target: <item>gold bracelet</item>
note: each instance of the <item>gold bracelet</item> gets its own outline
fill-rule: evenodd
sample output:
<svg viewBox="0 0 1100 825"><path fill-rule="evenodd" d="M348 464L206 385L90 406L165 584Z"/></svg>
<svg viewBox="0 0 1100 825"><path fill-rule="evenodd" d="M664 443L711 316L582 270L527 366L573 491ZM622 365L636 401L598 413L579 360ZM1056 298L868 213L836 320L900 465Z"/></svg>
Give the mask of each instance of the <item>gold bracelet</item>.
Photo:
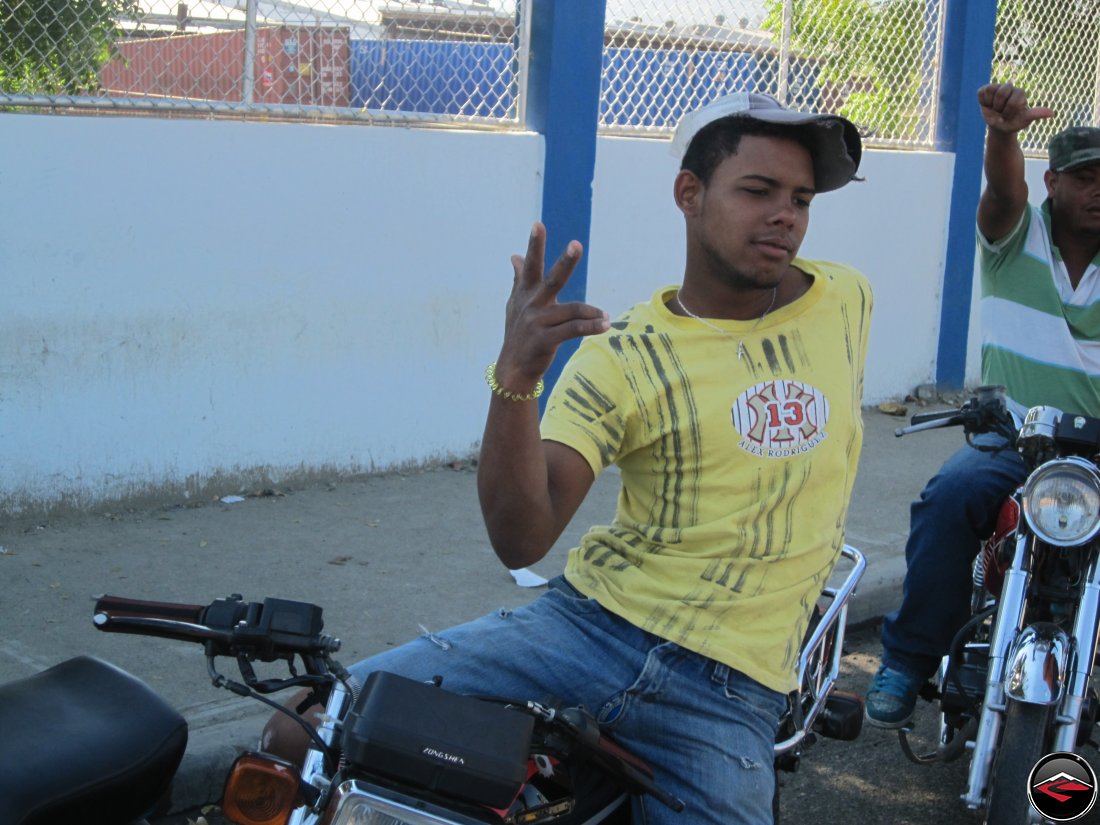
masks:
<svg viewBox="0 0 1100 825"><path fill-rule="evenodd" d="M492 362L485 370L485 376L486 382L493 393L509 400L516 401L530 401L539 398L542 394L544 390L544 381L540 378L532 392L522 395L518 394L506 389L499 384L496 378L496 362Z"/></svg>

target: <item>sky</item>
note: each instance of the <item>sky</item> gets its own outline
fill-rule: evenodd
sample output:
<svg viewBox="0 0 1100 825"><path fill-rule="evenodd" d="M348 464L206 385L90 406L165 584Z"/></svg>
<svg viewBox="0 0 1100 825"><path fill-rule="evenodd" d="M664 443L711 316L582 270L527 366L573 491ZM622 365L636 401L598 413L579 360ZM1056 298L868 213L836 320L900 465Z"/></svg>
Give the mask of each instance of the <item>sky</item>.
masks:
<svg viewBox="0 0 1100 825"><path fill-rule="evenodd" d="M679 24L696 23L713 23L720 14L725 17L727 24L736 24L742 18L748 18L750 28L756 28L762 19L764 12L764 0L606 0L608 20L624 20L637 16L647 23L662 23L670 19Z"/></svg>

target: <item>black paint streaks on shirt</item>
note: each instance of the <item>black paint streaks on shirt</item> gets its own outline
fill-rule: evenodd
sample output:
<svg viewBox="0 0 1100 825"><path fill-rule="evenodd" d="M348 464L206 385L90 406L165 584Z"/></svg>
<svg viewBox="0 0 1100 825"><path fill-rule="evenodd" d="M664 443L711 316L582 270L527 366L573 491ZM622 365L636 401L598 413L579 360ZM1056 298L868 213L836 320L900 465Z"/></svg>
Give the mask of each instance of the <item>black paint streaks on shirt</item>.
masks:
<svg viewBox="0 0 1100 825"><path fill-rule="evenodd" d="M780 333L778 340L783 359L786 364L788 369L791 373L795 373L797 368L792 357L787 336Z"/></svg>
<svg viewBox="0 0 1100 825"><path fill-rule="evenodd" d="M592 426L586 428L590 438L599 449L601 462L606 466L614 461L625 430L625 422L610 398L599 391L595 384L579 372L565 392L564 407Z"/></svg>
<svg viewBox="0 0 1100 825"><path fill-rule="evenodd" d="M658 464L662 487L661 494L654 498L658 512L653 514L653 523L662 525L678 533L685 523L695 523L698 505L695 495L700 468L701 434L698 410L689 378L669 336L664 334L620 335L609 339L610 348L623 363L623 372L628 378L644 426L662 435L652 443L653 458ZM693 491L690 500L685 501L684 490ZM667 541L665 536L659 535L653 538L659 542Z"/></svg>
<svg viewBox="0 0 1100 825"><path fill-rule="evenodd" d="M781 373L782 367L776 352L775 345L770 338L765 338L762 342L762 350L768 366L773 376L777 376Z"/></svg>
<svg viewBox="0 0 1100 825"><path fill-rule="evenodd" d="M794 516L795 508L798 504L800 497L807 485L812 475L812 465L805 464L800 467L800 476L786 502L786 529L777 555L778 559L789 555L794 525Z"/></svg>

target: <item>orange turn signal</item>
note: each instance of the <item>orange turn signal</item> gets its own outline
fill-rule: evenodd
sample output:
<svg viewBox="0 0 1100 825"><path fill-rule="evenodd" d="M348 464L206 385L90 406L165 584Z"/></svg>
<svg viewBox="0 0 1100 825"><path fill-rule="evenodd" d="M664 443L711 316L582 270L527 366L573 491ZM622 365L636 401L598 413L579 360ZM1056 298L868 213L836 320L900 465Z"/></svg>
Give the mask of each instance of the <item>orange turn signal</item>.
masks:
<svg viewBox="0 0 1100 825"><path fill-rule="evenodd" d="M299 775L296 767L284 760L265 754L246 752L237 758L230 771L225 784L222 804L223 814L236 825L285 825L294 809L302 804Z"/></svg>

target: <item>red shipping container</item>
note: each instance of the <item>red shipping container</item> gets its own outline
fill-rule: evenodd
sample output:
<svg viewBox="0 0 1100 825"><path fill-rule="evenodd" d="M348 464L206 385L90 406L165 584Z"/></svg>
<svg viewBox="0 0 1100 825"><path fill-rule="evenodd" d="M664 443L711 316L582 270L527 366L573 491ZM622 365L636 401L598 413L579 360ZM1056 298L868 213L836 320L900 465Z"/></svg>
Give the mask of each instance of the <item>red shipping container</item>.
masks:
<svg viewBox="0 0 1100 825"><path fill-rule="evenodd" d="M226 32L178 35L118 43L119 55L100 70L100 80L104 93L113 96L146 95L214 101L242 102L245 35L243 29ZM256 32L253 97L255 103L347 107L350 101L349 36L346 28L280 26L258 28Z"/></svg>

